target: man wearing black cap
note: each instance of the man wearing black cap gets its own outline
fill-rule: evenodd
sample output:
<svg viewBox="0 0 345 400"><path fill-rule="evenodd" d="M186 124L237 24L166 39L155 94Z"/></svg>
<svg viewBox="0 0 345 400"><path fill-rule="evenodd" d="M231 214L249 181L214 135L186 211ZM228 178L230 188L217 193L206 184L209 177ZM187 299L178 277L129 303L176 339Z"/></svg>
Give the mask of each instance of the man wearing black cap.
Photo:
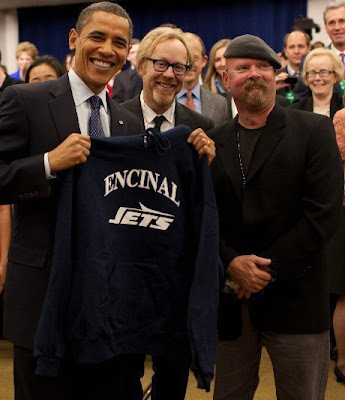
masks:
<svg viewBox="0 0 345 400"><path fill-rule="evenodd" d="M311 400L324 398L328 372L329 347L329 313L327 277L323 256L324 245L337 229L341 213L343 172L331 120L321 115L289 109L275 104L275 70L281 66L274 51L260 38L250 35L243 35L232 40L225 53L227 68L223 75L226 88L233 95L239 115L224 128L217 128L209 133L216 143L217 156L211 167L220 218L220 254L228 277L220 300L219 331L220 342L216 368L215 400L237 400L252 399L259 382L258 373L262 346L266 347L274 367L278 400Z"/></svg>

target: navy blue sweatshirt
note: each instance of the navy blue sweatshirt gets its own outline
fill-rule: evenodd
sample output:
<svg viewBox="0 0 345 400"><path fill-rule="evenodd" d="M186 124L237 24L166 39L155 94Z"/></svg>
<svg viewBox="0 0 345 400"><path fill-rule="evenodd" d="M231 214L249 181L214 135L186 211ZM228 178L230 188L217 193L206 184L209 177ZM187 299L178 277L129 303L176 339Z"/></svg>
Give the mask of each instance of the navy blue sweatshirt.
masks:
<svg viewBox="0 0 345 400"><path fill-rule="evenodd" d="M68 349L77 363L96 363L108 360L120 354L148 354L175 359L192 356L192 368L198 381L198 386L208 391L213 375L217 344L217 318L219 279L218 248L218 217L212 183L206 157L200 160L196 151L186 141L191 129L181 126L161 134L151 129L144 135L113 138L92 139L88 161L65 172L58 179L58 206L53 261L49 285L35 338L34 354L38 359L36 374L46 376L56 376L60 361Z"/></svg>

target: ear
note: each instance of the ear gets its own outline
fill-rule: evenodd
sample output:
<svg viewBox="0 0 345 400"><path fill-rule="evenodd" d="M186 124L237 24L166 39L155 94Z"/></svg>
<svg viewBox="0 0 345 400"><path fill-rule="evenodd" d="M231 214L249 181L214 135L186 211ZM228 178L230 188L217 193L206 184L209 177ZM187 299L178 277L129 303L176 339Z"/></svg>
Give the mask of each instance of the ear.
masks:
<svg viewBox="0 0 345 400"><path fill-rule="evenodd" d="M76 49L76 42L78 37L78 33L77 32L74 28L70 30L69 37L69 49L73 51Z"/></svg>
<svg viewBox="0 0 345 400"><path fill-rule="evenodd" d="M129 45L127 48L127 54L126 58L128 61L128 56L130 51L132 47L132 45Z"/></svg>
<svg viewBox="0 0 345 400"><path fill-rule="evenodd" d="M228 93L230 91L229 88L229 79L228 72L227 70L223 70L222 75L223 82L225 87Z"/></svg>
<svg viewBox="0 0 345 400"><path fill-rule="evenodd" d="M202 64L202 68L204 68L205 67L207 63L208 57L206 54L205 56L203 56Z"/></svg>
<svg viewBox="0 0 345 400"><path fill-rule="evenodd" d="M144 61L141 65L140 68L137 68L137 71L139 75L143 78L144 73L145 75L146 66L146 62L147 62L145 59Z"/></svg>

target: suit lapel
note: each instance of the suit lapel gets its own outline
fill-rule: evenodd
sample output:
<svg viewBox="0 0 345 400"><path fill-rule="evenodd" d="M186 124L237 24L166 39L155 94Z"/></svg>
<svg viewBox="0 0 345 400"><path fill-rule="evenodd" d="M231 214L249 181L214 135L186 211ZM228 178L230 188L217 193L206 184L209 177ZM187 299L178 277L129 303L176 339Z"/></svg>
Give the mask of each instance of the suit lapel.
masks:
<svg viewBox="0 0 345 400"><path fill-rule="evenodd" d="M285 116L283 107L276 105L268 117L267 122L264 128L260 138L256 146L251 164L248 173L247 179L247 183L251 180L258 170L260 169L270 156L280 141L284 134L281 127L285 126Z"/></svg>
<svg viewBox="0 0 345 400"><path fill-rule="evenodd" d="M49 101L49 105L53 119L55 124L61 141L63 141L72 133L80 133L79 123L71 90L67 74L57 80L54 85L50 91L53 97L53 99Z"/></svg>
<svg viewBox="0 0 345 400"><path fill-rule="evenodd" d="M175 107L175 126L184 125L190 126L188 125L188 121L189 117L184 108L181 104L176 101L175 102L176 106Z"/></svg>
<svg viewBox="0 0 345 400"><path fill-rule="evenodd" d="M222 133L222 137L217 148L217 156L221 161L224 167L224 169L234 188L235 192L240 200L242 196L243 184L240 166L239 161L237 144L236 133L236 128L238 116L235 119L231 120Z"/></svg>
<svg viewBox="0 0 345 400"><path fill-rule="evenodd" d="M201 86L201 101L202 111L202 115L205 115L212 119L214 115L215 105L215 103L210 98L209 94L206 89Z"/></svg>
<svg viewBox="0 0 345 400"><path fill-rule="evenodd" d="M126 122L123 118L121 114L121 106L119 106L119 104L114 101L107 95L107 102L110 114L111 125L110 128L111 136L122 136L126 135L127 129Z"/></svg>

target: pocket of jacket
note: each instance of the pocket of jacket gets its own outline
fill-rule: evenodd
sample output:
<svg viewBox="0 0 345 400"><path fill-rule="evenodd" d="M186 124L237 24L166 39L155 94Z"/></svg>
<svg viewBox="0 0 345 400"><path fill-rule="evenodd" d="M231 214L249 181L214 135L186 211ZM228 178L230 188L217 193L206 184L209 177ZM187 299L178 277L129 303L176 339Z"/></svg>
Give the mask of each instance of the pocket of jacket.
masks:
<svg viewBox="0 0 345 400"><path fill-rule="evenodd" d="M156 264L137 262L121 262L116 265L108 284L109 297L106 302L98 308L105 320L106 325L110 325L114 334L128 334L140 332L146 334L157 334L165 332L171 328L171 324L173 319L175 306L172 292L164 276Z"/></svg>

